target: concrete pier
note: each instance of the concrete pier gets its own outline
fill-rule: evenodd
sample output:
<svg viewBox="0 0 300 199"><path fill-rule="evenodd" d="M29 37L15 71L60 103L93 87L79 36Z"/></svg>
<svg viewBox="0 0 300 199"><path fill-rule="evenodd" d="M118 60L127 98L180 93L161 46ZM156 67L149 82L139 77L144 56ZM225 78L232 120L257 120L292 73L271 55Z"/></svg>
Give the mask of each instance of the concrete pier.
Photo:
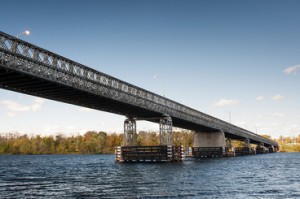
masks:
<svg viewBox="0 0 300 199"><path fill-rule="evenodd" d="M194 147L226 147L226 142L225 135L223 131L220 131L216 132L194 132L193 148Z"/></svg>
<svg viewBox="0 0 300 199"><path fill-rule="evenodd" d="M261 143L257 145L256 150L256 154L260 154L269 153L269 148L265 147L263 143Z"/></svg>
<svg viewBox="0 0 300 199"><path fill-rule="evenodd" d="M226 156L226 142L225 135L223 131L219 131L215 132L194 132L193 150L192 151L193 157L197 158L212 157L221 157Z"/></svg>

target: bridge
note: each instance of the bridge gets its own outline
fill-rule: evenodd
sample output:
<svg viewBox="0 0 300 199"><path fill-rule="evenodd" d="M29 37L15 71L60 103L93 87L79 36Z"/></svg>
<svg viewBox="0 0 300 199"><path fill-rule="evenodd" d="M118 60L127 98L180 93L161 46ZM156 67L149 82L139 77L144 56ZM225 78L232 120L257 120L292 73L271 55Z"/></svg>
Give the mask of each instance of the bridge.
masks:
<svg viewBox="0 0 300 199"><path fill-rule="evenodd" d="M136 123L137 120L144 120L159 123L160 125L161 145L172 145L172 126L174 126L194 131L194 146L201 147L224 146L226 141L234 140L238 140L267 147L278 147L278 143L249 131L211 116L159 95L123 81L88 67L52 52L19 39L3 32L0 32L0 87L5 89L67 103L122 115L127 117L124 123L124 145L127 146L135 145Z"/></svg>

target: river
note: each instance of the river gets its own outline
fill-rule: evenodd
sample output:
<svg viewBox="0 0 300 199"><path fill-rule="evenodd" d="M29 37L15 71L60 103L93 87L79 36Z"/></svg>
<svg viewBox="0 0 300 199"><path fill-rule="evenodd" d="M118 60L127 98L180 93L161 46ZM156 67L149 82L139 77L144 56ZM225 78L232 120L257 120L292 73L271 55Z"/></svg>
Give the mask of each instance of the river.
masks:
<svg viewBox="0 0 300 199"><path fill-rule="evenodd" d="M180 163L115 163L113 155L0 155L0 198L239 198L300 198L300 153L279 153L229 158L209 159L196 160L190 159Z"/></svg>

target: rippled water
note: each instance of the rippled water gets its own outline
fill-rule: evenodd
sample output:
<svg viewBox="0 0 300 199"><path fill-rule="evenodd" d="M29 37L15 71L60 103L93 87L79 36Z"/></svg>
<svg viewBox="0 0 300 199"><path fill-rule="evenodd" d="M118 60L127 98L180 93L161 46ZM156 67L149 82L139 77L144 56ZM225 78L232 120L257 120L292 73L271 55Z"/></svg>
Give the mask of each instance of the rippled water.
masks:
<svg viewBox="0 0 300 199"><path fill-rule="evenodd" d="M125 164L115 163L113 155L56 155L34 156L0 156L0 198L61 198L65 197L78 198L189 198L300 198L300 153L279 153L229 158L197 160L190 159L181 163L151 163Z"/></svg>

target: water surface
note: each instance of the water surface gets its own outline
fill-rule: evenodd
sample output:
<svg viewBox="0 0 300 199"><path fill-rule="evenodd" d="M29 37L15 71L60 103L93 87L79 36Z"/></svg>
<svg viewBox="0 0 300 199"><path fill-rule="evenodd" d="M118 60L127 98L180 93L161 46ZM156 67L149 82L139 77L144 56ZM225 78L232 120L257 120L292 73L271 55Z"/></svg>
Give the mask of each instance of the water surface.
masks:
<svg viewBox="0 0 300 199"><path fill-rule="evenodd" d="M231 158L209 159L199 160L190 159L181 163L140 163L136 164L116 163L113 155L39 155L35 156L9 155L0 156L0 198L61 198L65 197L74 198L300 198L300 153L279 153Z"/></svg>

